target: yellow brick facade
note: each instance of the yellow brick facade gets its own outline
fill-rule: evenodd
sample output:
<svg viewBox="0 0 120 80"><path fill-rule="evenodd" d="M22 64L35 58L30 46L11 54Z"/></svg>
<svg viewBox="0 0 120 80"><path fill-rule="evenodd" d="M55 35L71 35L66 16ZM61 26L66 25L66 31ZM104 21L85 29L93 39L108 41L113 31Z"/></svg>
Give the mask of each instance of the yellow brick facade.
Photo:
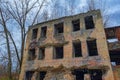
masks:
<svg viewBox="0 0 120 80"><path fill-rule="evenodd" d="M53 73L61 72L61 74L55 76L61 76L62 74L63 79L61 80L75 80L74 74L73 76L71 72L74 69L98 69L105 70L105 72L102 76L102 80L114 80L113 72L111 66L106 39L106 38L102 21L102 20L99 9L95 11L93 11L73 16L65 17L62 18L49 21L38 24L31 27L30 28L27 35L26 43L25 47L23 60L22 67L19 80L25 80L25 77L26 71L34 71L34 74L32 78L30 79L34 80L38 80L35 78L39 71L46 71L47 73L44 79L45 80L51 80L52 76L54 76ZM32 42L31 38L32 34L32 30L36 28L38 28L36 43L37 42L36 48L35 46L36 54L35 52L36 57L35 60L31 61L28 61L28 54L31 41ZM64 31L63 35L64 37L63 41L60 42L59 40L55 39L54 34L54 24L61 23L59 22L63 22L64 24ZM98 55L96 56L89 56L89 54L87 46L87 40L93 40L91 39L96 39L97 47L98 51ZM72 42L74 41L81 41L82 57L73 58L72 53L73 55L73 47ZM53 59L53 56L54 46L58 46L56 45L63 45L63 50L64 48L63 55L63 59ZM84 17L90 15L94 16L93 17L95 28L91 29L85 29L85 24ZM73 32L72 29L72 25L71 21L76 19L80 19L80 30L78 31ZM46 37L44 40L40 41L41 26L42 28L43 26L47 26L47 32ZM45 58L42 60L38 60L39 53L39 49L40 47L44 47L45 49ZM84 80L88 80L88 79L90 76L86 74ZM62 79L57 79L60 80ZM91 80L90 78L89 80Z"/></svg>

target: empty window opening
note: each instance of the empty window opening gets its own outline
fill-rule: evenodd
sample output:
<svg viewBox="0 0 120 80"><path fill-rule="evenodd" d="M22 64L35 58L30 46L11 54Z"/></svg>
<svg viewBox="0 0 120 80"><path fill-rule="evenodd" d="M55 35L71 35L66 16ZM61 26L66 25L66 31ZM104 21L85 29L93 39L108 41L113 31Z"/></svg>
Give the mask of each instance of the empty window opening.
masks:
<svg viewBox="0 0 120 80"><path fill-rule="evenodd" d="M116 37L116 30L117 29L113 28L108 29L110 28L106 29L105 30L105 31L107 39L115 39Z"/></svg>
<svg viewBox="0 0 120 80"><path fill-rule="evenodd" d="M31 79L34 73L34 71L27 71L26 74L25 80L33 80Z"/></svg>
<svg viewBox="0 0 120 80"><path fill-rule="evenodd" d="M29 52L29 56L28 60L35 60L36 56L35 55L35 49L30 49Z"/></svg>
<svg viewBox="0 0 120 80"><path fill-rule="evenodd" d="M72 21L73 31L77 31L80 30L80 20L78 19L79 20L74 20Z"/></svg>
<svg viewBox="0 0 120 80"><path fill-rule="evenodd" d="M86 29L93 29L94 27L94 25L93 16L86 16L85 19L85 25Z"/></svg>
<svg viewBox="0 0 120 80"><path fill-rule="evenodd" d="M38 28L34 29L33 28L32 35L32 39L36 39L37 38Z"/></svg>
<svg viewBox="0 0 120 80"><path fill-rule="evenodd" d="M120 65L120 61L118 61L117 59L116 64L116 65ZM120 58L118 59L120 60Z"/></svg>
<svg viewBox="0 0 120 80"><path fill-rule="evenodd" d="M81 42L74 42L73 45L73 57L82 57L82 53L81 46Z"/></svg>
<svg viewBox="0 0 120 80"><path fill-rule="evenodd" d="M43 27L41 27L41 37L44 38L46 37L47 30L47 26Z"/></svg>
<svg viewBox="0 0 120 80"><path fill-rule="evenodd" d="M46 73L46 71L41 71L39 74L39 80L44 80Z"/></svg>
<svg viewBox="0 0 120 80"><path fill-rule="evenodd" d="M55 26L55 35L60 34L58 33L63 33L64 29L63 28L63 23L64 22L53 25Z"/></svg>
<svg viewBox="0 0 120 80"><path fill-rule="evenodd" d="M120 50L111 50L110 52L109 50L110 56L111 63L112 62L114 62L115 65L120 65L120 53L119 55L120 51Z"/></svg>
<svg viewBox="0 0 120 80"><path fill-rule="evenodd" d="M94 40L87 41L87 45L89 54L89 56L94 56L98 55L97 44L96 43L96 39Z"/></svg>
<svg viewBox="0 0 120 80"><path fill-rule="evenodd" d="M96 69L92 70L90 70L90 74L91 80L102 80L102 70Z"/></svg>
<svg viewBox="0 0 120 80"><path fill-rule="evenodd" d="M39 60L43 60L45 57L45 48L40 48L39 51Z"/></svg>
<svg viewBox="0 0 120 80"><path fill-rule="evenodd" d="M56 59L62 59L63 57L63 46L59 46L61 47L55 47L54 50L53 58Z"/></svg>
<svg viewBox="0 0 120 80"><path fill-rule="evenodd" d="M84 74L87 73L85 69L75 69L72 73L74 76L75 74L75 80L84 80Z"/></svg>

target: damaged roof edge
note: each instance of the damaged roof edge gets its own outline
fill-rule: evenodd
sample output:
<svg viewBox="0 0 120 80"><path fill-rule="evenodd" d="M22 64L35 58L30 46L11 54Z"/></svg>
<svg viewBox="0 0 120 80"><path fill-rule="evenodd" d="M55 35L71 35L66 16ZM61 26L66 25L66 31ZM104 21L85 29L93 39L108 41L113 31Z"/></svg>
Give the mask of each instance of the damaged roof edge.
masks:
<svg viewBox="0 0 120 80"><path fill-rule="evenodd" d="M54 19L42 22L36 24L31 26L29 26L29 30L30 29L38 25L50 22L55 21L60 19L69 18L75 16L88 14L93 13L97 12L95 13L100 13L100 9L96 9L98 10L92 10L87 12L74 15L61 17L59 18Z"/></svg>

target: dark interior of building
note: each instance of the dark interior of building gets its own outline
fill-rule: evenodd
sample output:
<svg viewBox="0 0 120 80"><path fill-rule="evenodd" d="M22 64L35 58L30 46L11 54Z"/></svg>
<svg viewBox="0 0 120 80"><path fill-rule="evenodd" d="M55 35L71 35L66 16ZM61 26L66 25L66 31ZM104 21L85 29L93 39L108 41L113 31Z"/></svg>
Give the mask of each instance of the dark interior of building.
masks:
<svg viewBox="0 0 120 80"><path fill-rule="evenodd" d="M89 80L102 80L102 70L98 69L90 69L92 70L84 69L76 69L72 71L72 74L76 76L75 77L76 79L74 80L85 80L84 76L85 74L89 74L91 79Z"/></svg>
<svg viewBox="0 0 120 80"><path fill-rule="evenodd" d="M111 62L114 63L113 66L120 65L120 42L119 38L120 34L120 26L116 26L118 27L105 28L106 37L107 39L113 41L111 40L115 39L118 41L110 42L108 40L108 44L110 57Z"/></svg>
<svg viewBox="0 0 120 80"><path fill-rule="evenodd" d="M88 50L89 54L89 56L94 56L98 55L97 44L96 43L96 39L92 40L88 40L87 43Z"/></svg>
<svg viewBox="0 0 120 80"><path fill-rule="evenodd" d="M45 48L39 48L39 60L41 60L45 58Z"/></svg>
<svg viewBox="0 0 120 80"><path fill-rule="evenodd" d="M78 19L79 20L74 20L72 21L73 31L79 31L80 29L80 20Z"/></svg>
<svg viewBox="0 0 120 80"><path fill-rule="evenodd" d="M73 46L73 57L82 57L82 51L81 46L81 42L77 42L76 44L74 41Z"/></svg>
<svg viewBox="0 0 120 80"><path fill-rule="evenodd" d="M29 52L29 56L28 60L34 60L36 58L35 53L35 49L30 49Z"/></svg>
<svg viewBox="0 0 120 80"><path fill-rule="evenodd" d="M32 35L32 39L36 39L37 38L38 28L34 29L33 30Z"/></svg>
<svg viewBox="0 0 120 80"><path fill-rule="evenodd" d="M31 80L32 77L34 73L34 71L27 71L26 74L25 80Z"/></svg>
<svg viewBox="0 0 120 80"><path fill-rule="evenodd" d="M44 80L46 73L45 71L40 71L39 76L39 80Z"/></svg>
<svg viewBox="0 0 120 80"><path fill-rule="evenodd" d="M94 70L90 70L90 74L91 80L103 80L102 77L102 70L96 69L92 69Z"/></svg>
<svg viewBox="0 0 120 80"><path fill-rule="evenodd" d="M86 16L85 19L85 25L86 29L93 29L94 27L94 25L93 16Z"/></svg>
<svg viewBox="0 0 120 80"><path fill-rule="evenodd" d="M72 72L73 76L74 74L76 79L74 80L84 80L84 74L85 74L84 70L78 69L76 69Z"/></svg>
<svg viewBox="0 0 120 80"><path fill-rule="evenodd" d="M120 50L111 50L110 52L109 50L111 62L114 62L116 66L117 65L120 65Z"/></svg>
<svg viewBox="0 0 120 80"><path fill-rule="evenodd" d="M46 27L41 27L41 36L42 38L46 37L47 27L45 26Z"/></svg>
<svg viewBox="0 0 120 80"><path fill-rule="evenodd" d="M57 46L59 47L55 47L54 50L54 56L53 54L54 59L62 59L63 57L63 46Z"/></svg>
<svg viewBox="0 0 120 80"><path fill-rule="evenodd" d="M54 30L55 28L55 35L60 34L58 33L63 33L64 31L63 22L53 25L55 26Z"/></svg>

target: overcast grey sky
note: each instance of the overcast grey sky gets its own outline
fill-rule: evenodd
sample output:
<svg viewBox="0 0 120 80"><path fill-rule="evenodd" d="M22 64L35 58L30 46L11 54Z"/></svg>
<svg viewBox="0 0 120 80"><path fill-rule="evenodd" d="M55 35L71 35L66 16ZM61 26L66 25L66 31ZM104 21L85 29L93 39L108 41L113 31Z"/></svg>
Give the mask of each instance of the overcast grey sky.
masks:
<svg viewBox="0 0 120 80"><path fill-rule="evenodd" d="M108 4L108 15L112 16L110 18L110 26L109 24L110 28L112 26L116 26L120 25L120 0L106 0L108 1L107 6Z"/></svg>

